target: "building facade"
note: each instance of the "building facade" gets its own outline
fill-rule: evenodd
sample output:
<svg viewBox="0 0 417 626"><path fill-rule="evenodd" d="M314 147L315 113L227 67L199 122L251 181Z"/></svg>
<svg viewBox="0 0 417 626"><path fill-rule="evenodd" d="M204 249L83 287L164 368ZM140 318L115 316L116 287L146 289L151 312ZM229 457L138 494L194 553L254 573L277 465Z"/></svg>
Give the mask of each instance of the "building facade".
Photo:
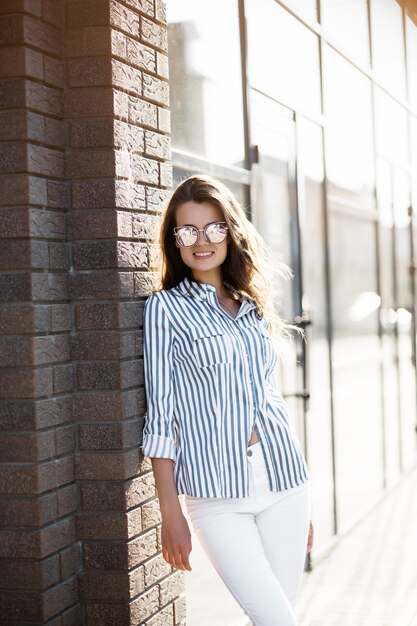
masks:
<svg viewBox="0 0 417 626"><path fill-rule="evenodd" d="M160 521L151 464L138 451L145 408L141 344L141 312L156 269L158 219L173 183L194 172L208 172L230 185L276 257L284 260L294 271L292 282L276 282L277 308L283 316L305 328L307 342L296 341L278 373L312 476L315 543L309 566L416 463L416 281L414 208L417 204L417 6L413 0L167 0L107 0L1 0L0 5L0 297L1 399L0 412L0 624L177 626L185 623L184 574L167 566L161 554Z"/></svg>

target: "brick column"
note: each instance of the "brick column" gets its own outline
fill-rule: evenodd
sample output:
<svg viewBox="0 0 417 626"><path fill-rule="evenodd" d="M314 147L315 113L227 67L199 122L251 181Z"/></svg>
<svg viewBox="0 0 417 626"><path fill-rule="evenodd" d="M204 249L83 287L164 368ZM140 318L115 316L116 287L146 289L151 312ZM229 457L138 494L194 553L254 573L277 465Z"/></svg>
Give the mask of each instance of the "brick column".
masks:
<svg viewBox="0 0 417 626"><path fill-rule="evenodd" d="M1 385L0 428L0 624L80 624L77 574L80 564L80 551L76 536L77 489L74 480L74 429L71 412L71 396L73 388L73 367L70 361L69 342L70 321L67 289L68 251L66 240L65 212L68 207L68 188L64 178L65 129L62 115L64 68L61 57L62 7L61 2L5 0L0 3L0 204L0 333Z"/></svg>
<svg viewBox="0 0 417 626"><path fill-rule="evenodd" d="M184 624L183 573L171 569L161 556L160 522L151 465L140 456L138 449L145 405L141 343L142 309L148 288L152 283L157 251L155 240L157 220L171 184L168 95L167 33L164 2L157 0L3 0L0 9L7 24L3 37L6 76L0 88L1 130L3 140L1 216L6 243L1 258L5 272L1 277L3 308L0 319L1 331L10 335L2 345L7 367L3 387L5 398L1 414L2 446L1 512L5 525L3 545L3 600L0 619L8 624L31 623L55 625L148 626Z"/></svg>
<svg viewBox="0 0 417 626"><path fill-rule="evenodd" d="M155 239L158 216L171 183L168 104L167 37L163 4L152 0L114 1L66 1L66 45L68 90L65 97L68 145L66 176L71 182L72 205L68 225L71 253L70 293L74 328L71 339L71 356L75 366L74 418L78 434L76 478L80 488L80 504L77 533L83 548L83 572L80 578L80 597L83 603L85 624L127 626L131 624L180 624L182 617L182 576L163 561L160 543L160 522L150 462L140 457L138 449L144 405L141 329L144 297L152 283L156 252Z"/></svg>

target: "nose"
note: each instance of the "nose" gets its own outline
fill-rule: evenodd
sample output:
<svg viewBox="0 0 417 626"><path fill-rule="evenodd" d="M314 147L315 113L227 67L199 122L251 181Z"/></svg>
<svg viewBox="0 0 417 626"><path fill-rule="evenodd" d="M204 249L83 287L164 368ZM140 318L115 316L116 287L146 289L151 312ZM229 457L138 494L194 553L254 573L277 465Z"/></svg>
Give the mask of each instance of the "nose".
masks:
<svg viewBox="0 0 417 626"><path fill-rule="evenodd" d="M205 237L204 233L204 229L199 229L198 232L198 238L196 244L197 245L203 243L205 244L208 243Z"/></svg>

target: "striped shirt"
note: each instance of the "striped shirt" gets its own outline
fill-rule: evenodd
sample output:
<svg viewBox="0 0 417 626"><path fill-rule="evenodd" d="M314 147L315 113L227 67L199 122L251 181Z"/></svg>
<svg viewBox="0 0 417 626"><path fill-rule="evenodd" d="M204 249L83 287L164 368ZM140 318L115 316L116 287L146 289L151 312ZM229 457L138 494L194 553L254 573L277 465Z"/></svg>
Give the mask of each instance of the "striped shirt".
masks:
<svg viewBox="0 0 417 626"><path fill-rule="evenodd" d="M213 497L232 498L249 496L248 442L255 427L266 464L271 491L281 491L301 484L309 479L309 472L297 436L291 430L286 403L276 390L273 373L277 362L277 351L270 336L265 318L257 316L255 302L236 292L241 303L235 319L219 305L215 287L185 277L176 287L151 293L145 304L143 329L144 369L147 409L141 450L145 456L173 459L177 493L198 497Z"/></svg>

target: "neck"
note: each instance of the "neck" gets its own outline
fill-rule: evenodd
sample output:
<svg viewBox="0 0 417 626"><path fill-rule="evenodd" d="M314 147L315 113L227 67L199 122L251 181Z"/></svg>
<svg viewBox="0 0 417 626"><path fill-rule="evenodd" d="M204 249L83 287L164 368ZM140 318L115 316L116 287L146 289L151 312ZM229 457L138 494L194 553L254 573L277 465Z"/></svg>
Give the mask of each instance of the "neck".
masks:
<svg viewBox="0 0 417 626"><path fill-rule="evenodd" d="M214 286L216 290L218 296L223 297L227 297L227 292L224 286L221 271L217 268L215 269L219 271L201 272L195 272L192 274L192 278L205 284L208 284Z"/></svg>

